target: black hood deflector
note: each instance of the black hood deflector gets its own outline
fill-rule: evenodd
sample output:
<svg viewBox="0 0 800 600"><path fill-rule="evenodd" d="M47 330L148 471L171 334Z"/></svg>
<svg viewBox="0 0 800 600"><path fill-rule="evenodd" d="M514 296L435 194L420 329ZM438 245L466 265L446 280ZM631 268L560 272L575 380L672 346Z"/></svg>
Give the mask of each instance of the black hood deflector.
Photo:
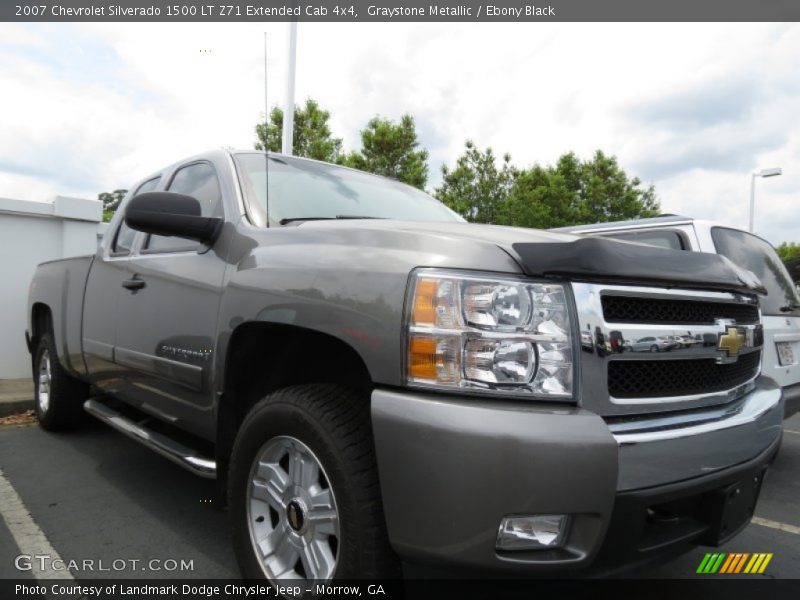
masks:
<svg viewBox="0 0 800 600"><path fill-rule="evenodd" d="M542 277L554 276L571 278L579 280L654 286L734 291L749 293L767 293L760 281L748 271L738 267L726 258L716 254L666 249L609 239L590 237L585 237L572 242L562 243L514 243L511 248L518 254L524 272L529 276Z"/></svg>

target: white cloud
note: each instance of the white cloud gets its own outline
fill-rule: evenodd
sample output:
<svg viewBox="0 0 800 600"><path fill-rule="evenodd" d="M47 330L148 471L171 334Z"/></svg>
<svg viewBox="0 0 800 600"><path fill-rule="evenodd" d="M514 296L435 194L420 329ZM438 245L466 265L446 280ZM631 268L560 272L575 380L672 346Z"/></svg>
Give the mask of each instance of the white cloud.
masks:
<svg viewBox="0 0 800 600"><path fill-rule="evenodd" d="M773 242L800 239L800 223L794 207L800 192L800 135L795 121L800 111L800 86L796 79L796 61L800 51L800 27L793 25L727 24L303 24L299 26L297 101L312 95L332 112L332 127L350 149L358 146L358 130L376 113L395 119L406 111L416 116L424 145L430 149L432 180L437 181L439 164L455 160L468 137L500 154L509 151L517 164L551 163L569 149L587 157L597 148L617 155L625 169L655 183L665 210L746 225L750 170L782 165L784 177L758 182L757 229ZM222 145L252 147L254 126L263 113L263 30L270 35L270 104L284 102L286 24L164 24L0 25L0 109L0 196L57 193L90 195L126 185L164 164L205 149Z"/></svg>

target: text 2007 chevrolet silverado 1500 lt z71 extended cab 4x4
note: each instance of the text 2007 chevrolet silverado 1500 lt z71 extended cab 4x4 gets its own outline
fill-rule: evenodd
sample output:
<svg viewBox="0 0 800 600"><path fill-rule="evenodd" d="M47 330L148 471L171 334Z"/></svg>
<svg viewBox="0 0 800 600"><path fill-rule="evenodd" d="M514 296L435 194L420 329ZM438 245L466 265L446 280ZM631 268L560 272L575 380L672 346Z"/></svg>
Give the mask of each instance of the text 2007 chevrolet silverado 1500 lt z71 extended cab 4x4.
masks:
<svg viewBox="0 0 800 600"><path fill-rule="evenodd" d="M737 533L751 518L765 470L780 445L783 405L780 387L760 373L762 339L756 278L718 255L680 252L605 239L468 223L422 192L396 182L328 164L264 153L214 151L171 165L141 182L123 203L96 255L41 264L31 285L28 332L40 422L47 430L69 427L85 410L202 476L216 477L228 500L238 561L245 577L317 579L394 576L401 559L490 572L562 573L617 568L696 544L716 545ZM619 340L680 336L687 328L709 342L658 353L630 351Z"/></svg>

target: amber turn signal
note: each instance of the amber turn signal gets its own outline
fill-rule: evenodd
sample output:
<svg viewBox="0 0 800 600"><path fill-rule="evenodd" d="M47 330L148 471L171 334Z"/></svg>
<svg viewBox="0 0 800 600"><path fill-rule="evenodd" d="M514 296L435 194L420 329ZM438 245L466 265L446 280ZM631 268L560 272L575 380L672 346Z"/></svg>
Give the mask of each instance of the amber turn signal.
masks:
<svg viewBox="0 0 800 600"><path fill-rule="evenodd" d="M435 339L414 337L410 339L409 358L409 373L411 377L419 379L426 379L435 381L437 378L437 343Z"/></svg>
<svg viewBox="0 0 800 600"><path fill-rule="evenodd" d="M438 286L438 282L433 279L420 279L417 283L414 298L413 309L411 319L413 325L434 325L436 322L436 307Z"/></svg>

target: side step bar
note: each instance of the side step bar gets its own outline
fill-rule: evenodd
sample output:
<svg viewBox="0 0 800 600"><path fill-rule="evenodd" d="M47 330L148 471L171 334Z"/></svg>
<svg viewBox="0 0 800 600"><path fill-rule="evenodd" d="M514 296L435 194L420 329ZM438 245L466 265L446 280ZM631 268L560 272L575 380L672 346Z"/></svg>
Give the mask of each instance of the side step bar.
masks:
<svg viewBox="0 0 800 600"><path fill-rule="evenodd" d="M192 449L158 432L149 430L99 401L90 398L83 404L85 411L161 455L181 466L202 477L212 479L216 477L216 462L200 455Z"/></svg>

